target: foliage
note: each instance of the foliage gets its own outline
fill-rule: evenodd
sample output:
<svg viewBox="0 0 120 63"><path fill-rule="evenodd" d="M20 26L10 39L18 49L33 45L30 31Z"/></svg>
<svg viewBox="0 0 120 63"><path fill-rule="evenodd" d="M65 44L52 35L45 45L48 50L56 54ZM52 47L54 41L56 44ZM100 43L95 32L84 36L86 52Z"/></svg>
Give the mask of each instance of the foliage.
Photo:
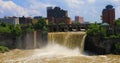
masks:
<svg viewBox="0 0 120 63"><path fill-rule="evenodd" d="M5 53L3 52L9 51L8 47L2 46L0 46L0 52Z"/></svg>
<svg viewBox="0 0 120 63"><path fill-rule="evenodd" d="M72 22L73 25L79 25L81 23L74 21L76 22Z"/></svg>
<svg viewBox="0 0 120 63"><path fill-rule="evenodd" d="M47 31L47 25L45 19L39 19L38 21L34 26L35 29L43 31Z"/></svg>
<svg viewBox="0 0 120 63"><path fill-rule="evenodd" d="M9 34L16 36L17 36L21 35L22 31L22 30L20 25L15 25L7 23L0 23L0 34L6 35L4 34L9 35L11 35Z"/></svg>
<svg viewBox="0 0 120 63"><path fill-rule="evenodd" d="M11 33L10 25L11 26L10 24L0 23L0 31L1 35L3 33Z"/></svg>
<svg viewBox="0 0 120 63"><path fill-rule="evenodd" d="M20 36L22 34L22 30L20 26L21 25L17 25L15 26L14 26L11 33L15 36Z"/></svg>
<svg viewBox="0 0 120 63"><path fill-rule="evenodd" d="M99 25L95 24L90 24L90 28L91 29L87 30L87 34L93 36L99 35L100 31Z"/></svg>
<svg viewBox="0 0 120 63"><path fill-rule="evenodd" d="M65 24L66 23L62 22L58 24L64 26Z"/></svg>
<svg viewBox="0 0 120 63"><path fill-rule="evenodd" d="M48 25L54 25L54 23L52 22L48 22Z"/></svg>
<svg viewBox="0 0 120 63"><path fill-rule="evenodd" d="M101 27L100 33L102 34L100 35L106 37L107 36L107 32L105 28Z"/></svg>
<svg viewBox="0 0 120 63"><path fill-rule="evenodd" d="M91 36L100 36L104 37L108 34L106 34L106 29L103 27L99 27L101 26L95 23L91 23L93 24L90 24L90 28L87 30L87 34Z"/></svg>
<svg viewBox="0 0 120 63"><path fill-rule="evenodd" d="M119 19L115 21L115 24L118 26L120 26L120 19Z"/></svg>
<svg viewBox="0 0 120 63"><path fill-rule="evenodd" d="M120 54L120 43L116 43L118 44L115 44L115 52L116 54Z"/></svg>
<svg viewBox="0 0 120 63"><path fill-rule="evenodd" d="M28 25L26 29L27 32L32 31L34 31L34 27L32 25Z"/></svg>

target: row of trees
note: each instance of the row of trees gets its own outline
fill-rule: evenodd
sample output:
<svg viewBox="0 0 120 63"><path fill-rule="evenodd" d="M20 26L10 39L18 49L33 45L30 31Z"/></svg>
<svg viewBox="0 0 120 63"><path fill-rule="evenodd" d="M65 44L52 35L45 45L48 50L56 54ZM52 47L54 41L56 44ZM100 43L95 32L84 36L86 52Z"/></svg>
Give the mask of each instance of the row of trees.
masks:
<svg viewBox="0 0 120 63"><path fill-rule="evenodd" d="M39 19L37 23L30 25L25 26L25 30L24 28L23 30L24 26L20 25L15 25L7 23L2 23L4 22L0 23L0 35L9 35L16 36L20 36L22 33L28 31L26 32L37 30L44 31L45 32L46 31L47 33L47 28L46 24L45 19Z"/></svg>
<svg viewBox="0 0 120 63"><path fill-rule="evenodd" d="M105 27L101 27L103 26L96 24L98 23L96 23L90 24L90 27L87 31L88 36L95 36L103 38L108 38L109 39L113 38L116 39L114 38L120 39L120 33L110 34L107 33L107 28ZM115 50L114 48L114 53L119 54L120 54L120 42L119 42L115 44L114 43ZM114 26L118 28L116 29L120 29L120 19L119 19L115 21L115 25Z"/></svg>

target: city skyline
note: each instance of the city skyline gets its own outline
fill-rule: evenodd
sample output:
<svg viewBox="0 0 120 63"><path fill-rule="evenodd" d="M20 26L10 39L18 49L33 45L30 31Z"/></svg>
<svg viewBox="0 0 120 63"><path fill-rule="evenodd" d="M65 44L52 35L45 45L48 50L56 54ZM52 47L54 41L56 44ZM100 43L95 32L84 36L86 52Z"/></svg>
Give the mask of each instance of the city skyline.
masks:
<svg viewBox="0 0 120 63"><path fill-rule="evenodd" d="M53 1L49 0L18 0L20 1L16 0L0 0L0 17L9 16L24 16L22 15L27 16L42 16L47 17L47 15L46 8L50 6L54 7L57 6L68 11L68 16L74 20L74 18L76 15L81 16L83 16L85 19L85 21L93 22L97 21L98 22L103 22L99 19L101 19L102 11L105 7L105 6L110 4L114 6L116 14L116 19L120 17L120 0L107 0L103 1L99 0L73 0L75 1L71 0L51 0Z"/></svg>

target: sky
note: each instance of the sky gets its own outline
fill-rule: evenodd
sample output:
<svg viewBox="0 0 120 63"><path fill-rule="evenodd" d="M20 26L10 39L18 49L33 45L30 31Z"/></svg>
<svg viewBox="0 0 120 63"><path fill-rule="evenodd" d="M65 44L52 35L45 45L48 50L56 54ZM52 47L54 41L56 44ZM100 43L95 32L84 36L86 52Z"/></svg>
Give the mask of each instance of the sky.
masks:
<svg viewBox="0 0 120 63"><path fill-rule="evenodd" d="M120 0L0 0L0 17L9 16L18 16L16 17L25 16L41 16L46 17L46 7L52 6L53 7L58 6L56 7L61 7L63 9L68 11L68 14L71 19L74 20L74 16L80 16L84 17L84 20L90 22L101 22L101 18L100 16L102 15L102 11L105 7L105 6L110 4L114 6L116 14L115 17L116 15L116 19L119 18L120 18Z"/></svg>

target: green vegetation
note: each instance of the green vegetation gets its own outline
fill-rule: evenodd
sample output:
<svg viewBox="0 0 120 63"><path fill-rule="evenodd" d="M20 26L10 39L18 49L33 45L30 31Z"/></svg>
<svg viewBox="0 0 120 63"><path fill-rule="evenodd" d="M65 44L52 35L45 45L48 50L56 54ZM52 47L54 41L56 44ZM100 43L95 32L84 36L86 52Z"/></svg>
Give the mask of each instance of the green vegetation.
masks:
<svg viewBox="0 0 120 63"><path fill-rule="evenodd" d="M0 52L4 53L5 52L9 51L9 49L8 48L4 46L0 46Z"/></svg>
<svg viewBox="0 0 120 63"><path fill-rule="evenodd" d="M116 26L120 26L120 19L117 19L115 22L115 24Z"/></svg>
<svg viewBox="0 0 120 63"><path fill-rule="evenodd" d="M118 44L115 44L115 50L114 50L116 54L119 54L120 52L120 43L116 43Z"/></svg>
<svg viewBox="0 0 120 63"><path fill-rule="evenodd" d="M0 34L3 35L12 35L17 36L21 35L22 31L21 26L19 25L14 25L6 23L0 23Z"/></svg>
<svg viewBox="0 0 120 63"><path fill-rule="evenodd" d="M35 30L33 26L34 25L27 25L26 29L22 31L25 32L23 31L27 32L30 32Z"/></svg>
<svg viewBox="0 0 120 63"><path fill-rule="evenodd" d="M38 30L45 32L47 32L47 25L45 19L39 19L38 21L34 26L35 29Z"/></svg>
<svg viewBox="0 0 120 63"><path fill-rule="evenodd" d="M75 25L79 25L80 23L76 21L71 24Z"/></svg>
<svg viewBox="0 0 120 63"><path fill-rule="evenodd" d="M0 35L2 36L3 34L3 36L7 35L8 36L9 35L14 36L18 36L22 35L23 32L28 32L36 30L41 30L39 31L47 32L47 27L45 19L39 19L37 23L33 25L28 25L24 26L20 25L15 25L7 23L2 23L4 22L0 23ZM23 27L25 28L22 28Z"/></svg>
<svg viewBox="0 0 120 63"><path fill-rule="evenodd" d="M91 36L101 36L105 37L106 35L106 29L103 27L99 27L101 26L95 23L91 23L93 24L90 24L90 29L87 30L87 34Z"/></svg>

